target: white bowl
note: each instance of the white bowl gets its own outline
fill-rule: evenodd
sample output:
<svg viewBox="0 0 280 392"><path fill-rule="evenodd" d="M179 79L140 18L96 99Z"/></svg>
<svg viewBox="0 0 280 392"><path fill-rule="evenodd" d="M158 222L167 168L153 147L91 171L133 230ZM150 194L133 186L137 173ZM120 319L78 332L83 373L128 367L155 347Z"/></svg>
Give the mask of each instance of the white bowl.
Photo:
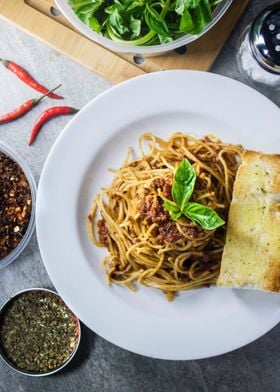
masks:
<svg viewBox="0 0 280 392"><path fill-rule="evenodd" d="M194 41L200 37L213 27L221 18L230 6L233 0L225 0L216 7L213 13L213 19L202 32L196 35L186 35L169 43L149 46L135 46L118 43L103 36L95 32L82 22L74 12L67 0L54 0L57 6L64 16L76 29L90 39L111 50L117 52L137 54L145 56L151 56L165 53L186 45Z"/></svg>

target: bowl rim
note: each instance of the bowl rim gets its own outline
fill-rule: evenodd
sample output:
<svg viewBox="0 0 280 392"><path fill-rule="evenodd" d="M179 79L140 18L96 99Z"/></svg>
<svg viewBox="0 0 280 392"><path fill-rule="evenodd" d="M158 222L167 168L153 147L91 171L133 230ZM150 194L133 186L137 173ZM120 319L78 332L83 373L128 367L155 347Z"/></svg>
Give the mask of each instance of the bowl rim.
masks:
<svg viewBox="0 0 280 392"><path fill-rule="evenodd" d="M30 188L32 204L31 209L31 214L27 228L25 233L22 239L16 247L6 256L2 259L0 259L0 270L6 267L10 264L20 255L27 245L31 238L35 228L35 222L36 200L37 188L35 180L31 171L23 158L14 150L7 144L1 141L0 142L0 152L6 155L19 165L27 179Z"/></svg>
<svg viewBox="0 0 280 392"><path fill-rule="evenodd" d="M233 0L224 0L215 7L213 14L213 18L205 28L203 31L195 35L188 34L173 41L168 43L148 46L134 46L123 43L119 43L109 39L95 32L79 19L72 9L69 3L69 0L55 0L55 3L59 10L63 15L77 30L88 38L106 48L115 52L128 53L136 55L150 56L162 54L171 51L188 44L199 38L209 31L223 16L233 2Z"/></svg>
<svg viewBox="0 0 280 392"><path fill-rule="evenodd" d="M45 372L38 372L26 371L18 367L11 362L4 353L0 344L0 357L4 363L5 363L11 368L17 372L21 374L33 377L42 377L46 376L51 375L60 371L69 364L76 354L80 344L81 336L81 325L79 319L65 303L62 297L55 291L51 289L36 287L31 287L33 288L24 289L17 292L8 298L0 307L0 318L4 311L14 299L25 293L35 291L41 291L51 293L61 299L67 308L72 313L75 318L78 333L76 342L75 347L65 362L60 365L52 370Z"/></svg>

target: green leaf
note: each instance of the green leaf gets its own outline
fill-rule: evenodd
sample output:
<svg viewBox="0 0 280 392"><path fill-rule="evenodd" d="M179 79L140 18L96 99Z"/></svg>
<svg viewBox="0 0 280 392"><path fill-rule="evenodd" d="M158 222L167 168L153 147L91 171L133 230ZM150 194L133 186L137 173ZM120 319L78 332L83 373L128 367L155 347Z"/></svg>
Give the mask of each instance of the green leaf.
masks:
<svg viewBox="0 0 280 392"><path fill-rule="evenodd" d="M195 171L192 166L190 162L185 158L186 159L183 159L176 171L175 176L175 181L179 182L180 183L189 183L196 175Z"/></svg>
<svg viewBox="0 0 280 392"><path fill-rule="evenodd" d="M211 7L209 3L209 0L201 0L197 1L193 0L193 3L189 10L190 13L192 18L193 24L193 28L191 32L191 34L197 34L203 31L204 29L207 25L212 19L212 14Z"/></svg>
<svg viewBox="0 0 280 392"><path fill-rule="evenodd" d="M186 8L181 18L179 29L181 32L190 33L191 33L194 27L191 15L187 8Z"/></svg>
<svg viewBox="0 0 280 392"><path fill-rule="evenodd" d="M131 13L133 11L138 11L142 9L144 9L144 2L140 0L136 0L132 2L130 1L127 2L127 6L125 10L125 12Z"/></svg>
<svg viewBox="0 0 280 392"><path fill-rule="evenodd" d="M131 14L130 23L130 29L133 34L133 38L136 38L140 35L141 31L141 20L137 19L135 19Z"/></svg>
<svg viewBox="0 0 280 392"><path fill-rule="evenodd" d="M193 28L191 32L193 34L197 34L201 32L204 29L205 25L203 14L200 6L197 6L190 9L190 13L192 18L193 24Z"/></svg>
<svg viewBox="0 0 280 392"><path fill-rule="evenodd" d="M92 16L91 16L86 19L86 24L93 30L98 33L100 32L102 27L96 18Z"/></svg>
<svg viewBox="0 0 280 392"><path fill-rule="evenodd" d="M176 221L177 220L182 216L182 212L180 211L172 213L171 212L171 216L172 220Z"/></svg>
<svg viewBox="0 0 280 392"><path fill-rule="evenodd" d="M185 207L183 211L184 215L186 215L189 219L198 224L204 229L207 230L212 230L217 228L225 224L225 221L212 209L198 203L188 203Z"/></svg>
<svg viewBox="0 0 280 392"><path fill-rule="evenodd" d="M145 20L150 29L155 32L161 36L165 37L169 37L169 33L167 25L162 17L154 8L150 7L148 3L147 3L145 11Z"/></svg>
<svg viewBox="0 0 280 392"><path fill-rule="evenodd" d="M177 14L182 16L185 10L189 8L189 7L193 5L193 0L177 0L175 6L175 11Z"/></svg>
<svg viewBox="0 0 280 392"><path fill-rule="evenodd" d="M75 12L79 12L80 9L85 6L90 6L92 5L92 1L86 0L70 0L70 3L72 7Z"/></svg>
<svg viewBox="0 0 280 392"><path fill-rule="evenodd" d="M171 203L166 200L164 202L164 206L170 213L172 219L175 220L179 219L181 217L182 213L179 208L175 205Z"/></svg>
<svg viewBox="0 0 280 392"><path fill-rule="evenodd" d="M196 175L195 171L190 163L187 159L184 159L179 166L176 171L175 176L175 181L172 187L172 195L173 199L179 208L182 210L190 198L193 192L195 184L196 179Z"/></svg>
<svg viewBox="0 0 280 392"><path fill-rule="evenodd" d="M184 12L185 8L185 0L177 0L176 2L175 11L177 14L182 16Z"/></svg>
<svg viewBox="0 0 280 392"><path fill-rule="evenodd" d="M118 9L116 8L114 8L114 9L110 15L109 18L109 22L112 29L115 33L116 34L121 36L128 31L127 27L125 25L122 17Z"/></svg>
<svg viewBox="0 0 280 392"><path fill-rule="evenodd" d="M212 20L212 16L211 7L208 0L201 0L201 9L203 16L205 25L204 27Z"/></svg>
<svg viewBox="0 0 280 392"><path fill-rule="evenodd" d="M158 38L161 44L167 43L173 41L173 39L169 36L163 36L159 34L158 33Z"/></svg>
<svg viewBox="0 0 280 392"><path fill-rule="evenodd" d="M101 5L101 1L96 1L98 2L88 4L81 6L78 10L79 16L82 15L89 14L93 14Z"/></svg>

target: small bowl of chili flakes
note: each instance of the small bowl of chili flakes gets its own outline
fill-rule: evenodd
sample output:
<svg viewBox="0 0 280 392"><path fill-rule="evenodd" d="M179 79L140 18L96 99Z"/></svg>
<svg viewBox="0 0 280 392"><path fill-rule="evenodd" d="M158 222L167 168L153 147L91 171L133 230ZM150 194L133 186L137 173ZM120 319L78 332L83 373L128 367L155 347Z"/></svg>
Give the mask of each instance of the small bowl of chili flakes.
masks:
<svg viewBox="0 0 280 392"><path fill-rule="evenodd" d="M34 179L30 170L22 158L7 145L0 141L0 234L0 269L6 267L16 259L26 246L32 236L35 226L35 212L36 190L36 184Z"/></svg>

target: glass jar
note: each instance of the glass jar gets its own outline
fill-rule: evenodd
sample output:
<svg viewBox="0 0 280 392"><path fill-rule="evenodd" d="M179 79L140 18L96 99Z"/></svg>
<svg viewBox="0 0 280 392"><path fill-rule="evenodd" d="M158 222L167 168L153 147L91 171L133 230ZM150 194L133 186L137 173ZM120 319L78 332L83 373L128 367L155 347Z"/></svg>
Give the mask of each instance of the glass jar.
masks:
<svg viewBox="0 0 280 392"><path fill-rule="evenodd" d="M275 89L276 92L280 92L280 2L267 8L260 13L250 25L245 28L239 40L237 58L237 65L240 72L248 81L251 85L269 86Z"/></svg>
<svg viewBox="0 0 280 392"><path fill-rule="evenodd" d="M6 144L0 141L0 152L6 155L14 161L22 170L28 182L30 189L31 194L32 206L31 214L28 226L26 231L22 239L19 243L14 250L13 250L6 256L0 260L0 270L4 268L13 262L20 254L24 249L28 243L31 238L35 228L35 220L36 198L36 184L33 176L29 168L25 162L18 154Z"/></svg>

